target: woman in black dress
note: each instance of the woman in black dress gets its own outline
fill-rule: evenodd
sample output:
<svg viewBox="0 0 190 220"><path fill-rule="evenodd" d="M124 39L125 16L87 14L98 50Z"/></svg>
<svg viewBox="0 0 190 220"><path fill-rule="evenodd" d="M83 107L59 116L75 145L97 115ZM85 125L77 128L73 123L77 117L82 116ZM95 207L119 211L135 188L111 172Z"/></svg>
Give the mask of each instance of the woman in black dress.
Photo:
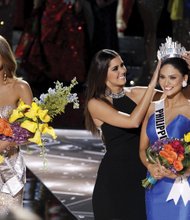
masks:
<svg viewBox="0 0 190 220"><path fill-rule="evenodd" d="M139 160L138 146L139 144L139 128L154 94L158 75L159 63L157 67L148 87L133 87L128 88L124 87L126 83L126 74L127 70L119 54L112 50L104 49L97 52L91 64L87 82L85 113L86 128L94 134L101 134L106 147L106 152L102 160L99 168L93 195L93 208L95 220L145 220L144 194L144 190L141 186L141 181L145 176L145 171Z"/></svg>

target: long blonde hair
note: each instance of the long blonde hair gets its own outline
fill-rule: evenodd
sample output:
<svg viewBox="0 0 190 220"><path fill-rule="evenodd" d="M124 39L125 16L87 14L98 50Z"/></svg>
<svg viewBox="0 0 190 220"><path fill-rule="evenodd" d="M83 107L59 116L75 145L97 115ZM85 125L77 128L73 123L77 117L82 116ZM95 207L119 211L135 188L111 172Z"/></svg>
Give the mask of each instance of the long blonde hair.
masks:
<svg viewBox="0 0 190 220"><path fill-rule="evenodd" d="M3 64L2 65L3 69L7 76L7 77L12 78L16 77L16 73L17 65L15 57L13 52L7 40L1 35L0 36L0 54L2 61Z"/></svg>

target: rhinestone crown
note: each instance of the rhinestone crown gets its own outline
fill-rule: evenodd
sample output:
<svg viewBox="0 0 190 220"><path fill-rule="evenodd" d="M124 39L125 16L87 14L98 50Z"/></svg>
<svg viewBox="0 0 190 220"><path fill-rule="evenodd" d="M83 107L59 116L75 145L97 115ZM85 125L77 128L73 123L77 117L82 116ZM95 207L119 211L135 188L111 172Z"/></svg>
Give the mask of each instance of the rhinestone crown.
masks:
<svg viewBox="0 0 190 220"><path fill-rule="evenodd" d="M159 60L164 60L168 58L175 57L182 57L182 53L183 55L186 51L185 47L184 47L179 43L176 41L177 42L173 42L171 37L167 37L166 39L166 43L162 43L157 52L157 56Z"/></svg>

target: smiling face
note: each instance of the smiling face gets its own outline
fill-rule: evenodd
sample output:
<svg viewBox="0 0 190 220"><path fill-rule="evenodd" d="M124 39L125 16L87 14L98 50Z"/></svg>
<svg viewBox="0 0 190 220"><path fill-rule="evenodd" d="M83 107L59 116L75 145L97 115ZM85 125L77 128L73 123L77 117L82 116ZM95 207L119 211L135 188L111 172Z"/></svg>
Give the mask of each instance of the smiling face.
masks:
<svg viewBox="0 0 190 220"><path fill-rule="evenodd" d="M185 75L183 76L178 69L174 68L171 64L166 64L160 69L159 82L160 85L164 93L168 96L172 96L176 94L182 90L182 84L183 80L186 80L187 82L187 75Z"/></svg>
<svg viewBox="0 0 190 220"><path fill-rule="evenodd" d="M110 89L114 89L112 88L117 87L119 88L122 87L126 84L126 74L127 70L125 66L123 61L120 56L118 56L116 57L110 61L110 65L109 66L107 75L106 84Z"/></svg>

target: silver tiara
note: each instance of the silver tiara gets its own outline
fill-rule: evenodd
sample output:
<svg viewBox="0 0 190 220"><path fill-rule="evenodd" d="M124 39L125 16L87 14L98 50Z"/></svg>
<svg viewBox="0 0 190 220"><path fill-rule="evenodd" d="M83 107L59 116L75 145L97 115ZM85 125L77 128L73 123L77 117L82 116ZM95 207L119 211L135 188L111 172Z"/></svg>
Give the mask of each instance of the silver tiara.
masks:
<svg viewBox="0 0 190 220"><path fill-rule="evenodd" d="M171 37L167 37L166 39L166 43L162 43L157 52L157 56L159 60L164 60L168 58L175 57L182 57L182 53L183 55L186 51L185 47L184 47L179 43L176 41L177 42L173 42Z"/></svg>

